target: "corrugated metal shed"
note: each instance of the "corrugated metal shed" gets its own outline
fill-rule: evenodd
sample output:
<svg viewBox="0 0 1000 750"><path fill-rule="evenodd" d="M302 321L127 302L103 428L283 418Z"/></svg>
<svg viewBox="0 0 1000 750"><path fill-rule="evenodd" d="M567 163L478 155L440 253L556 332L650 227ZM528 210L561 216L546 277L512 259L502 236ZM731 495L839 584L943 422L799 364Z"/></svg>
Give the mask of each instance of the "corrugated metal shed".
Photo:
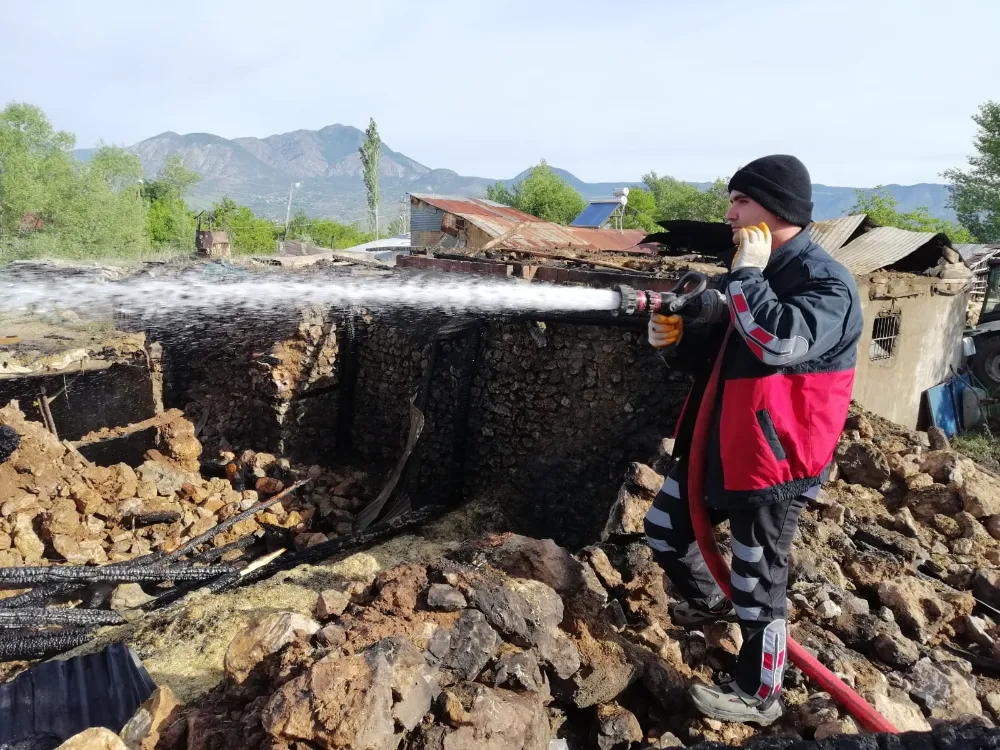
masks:
<svg viewBox="0 0 1000 750"><path fill-rule="evenodd" d="M844 245L867 220L867 214L857 214L813 223L808 226L813 240L815 242L832 254Z"/></svg>
<svg viewBox="0 0 1000 750"><path fill-rule="evenodd" d="M115 643L99 652L71 658L64 661L49 661L37 664L8 683L0 685L0 745L11 744L35 735L55 734L62 742L91 727L106 727L117 734L142 703L149 698L156 687L143 666L125 644Z"/></svg>
<svg viewBox="0 0 1000 750"><path fill-rule="evenodd" d="M934 251L926 253L926 259L922 257L914 258L914 265L920 265L926 261L926 268L932 268L948 240L946 235L904 230L891 227L876 227L838 249L830 251L832 256L841 263L853 274L865 274L895 264L929 245L937 244L936 259ZM915 271L919 273L926 269L922 268Z"/></svg>
<svg viewBox="0 0 1000 750"><path fill-rule="evenodd" d="M610 230L563 226L552 222L547 222L513 208L483 199L419 194L411 194L412 198L445 212L461 218L494 238L510 233L501 243L502 249L539 250L572 249L595 251L626 252L648 254L650 249L637 247L646 234L640 230Z"/></svg>

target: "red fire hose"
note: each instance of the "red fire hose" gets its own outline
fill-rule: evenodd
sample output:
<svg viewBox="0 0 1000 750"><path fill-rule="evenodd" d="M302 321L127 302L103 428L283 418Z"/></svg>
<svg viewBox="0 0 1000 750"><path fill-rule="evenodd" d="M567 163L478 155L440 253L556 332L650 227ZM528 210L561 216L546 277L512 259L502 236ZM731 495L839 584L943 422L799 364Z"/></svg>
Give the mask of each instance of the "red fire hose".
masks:
<svg viewBox="0 0 1000 750"><path fill-rule="evenodd" d="M688 486L689 508L696 540L709 569L718 584L727 597L731 596L731 573L720 551L714 535L714 529L703 501L704 491L704 456L708 438L711 408L699 409L692 440L688 470ZM898 730L872 706L809 653L789 635L787 639L787 651L792 662L842 706L868 731L897 734ZM702 399L701 404L714 404L722 357L732 326L724 340Z"/></svg>

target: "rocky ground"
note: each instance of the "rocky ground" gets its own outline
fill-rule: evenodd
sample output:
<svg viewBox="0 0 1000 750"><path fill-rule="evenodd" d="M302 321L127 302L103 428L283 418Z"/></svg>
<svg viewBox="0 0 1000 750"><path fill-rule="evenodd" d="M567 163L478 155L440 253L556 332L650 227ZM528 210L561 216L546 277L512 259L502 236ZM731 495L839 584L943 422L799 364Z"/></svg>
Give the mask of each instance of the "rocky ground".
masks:
<svg viewBox="0 0 1000 750"><path fill-rule="evenodd" d="M161 689L123 733L128 747L157 748L512 748L661 748L711 742L737 744L757 737L814 740L861 731L850 717L792 667L787 675L785 717L765 731L698 718L683 701L691 682L716 680L732 666L742 638L736 625L723 624L688 632L670 622L668 590L641 537L642 517L659 485L668 454L628 472L601 540L575 554L548 541L508 534L476 534L489 524L489 503L475 503L415 537L407 536L339 562L300 568L230 595L197 598L139 622L103 633L102 641L125 639L139 652ZM805 512L793 551L790 592L792 635L903 731L936 730L939 746L981 746L973 737L1000 717L1000 556L1000 478L949 449L942 435L908 431L855 410L838 448L834 478Z"/></svg>
<svg viewBox="0 0 1000 750"><path fill-rule="evenodd" d="M233 593L197 596L102 634L87 650L116 639L130 642L161 688L121 734L129 748L410 748L414 750L481 748L661 748L711 742L737 744L757 737L814 740L860 732L855 722L793 667L787 675L785 717L765 730L699 718L683 700L691 683L716 679L732 668L742 636L731 623L688 632L671 623L669 592L642 539L642 519L670 461L666 446L661 456L630 468L601 539L574 554L547 540L481 531L505 525L486 497L424 529L339 561L297 568ZM979 746L968 738L1000 717L1000 478L948 447L943 435L909 431L854 410L838 448L833 479L804 513L791 558L791 634L903 731L952 732L950 743ZM7 407L0 416L29 437L0 474L1 489L29 493L38 510L7 502L1 509L11 563L67 560L67 536L98 562L173 544L198 530L206 504L214 519L254 497L225 479L201 479L196 491L155 481L156 472L181 475L195 448L182 420L164 434L160 451L138 469L89 467L78 455ZM301 545L347 521L353 477L322 477L305 495L256 523L281 523ZM303 470L260 455L243 457L266 480L281 482ZM121 509L182 513L173 523L130 528ZM114 737L67 747L116 747Z"/></svg>
<svg viewBox="0 0 1000 750"><path fill-rule="evenodd" d="M145 462L134 469L125 463L104 467L93 464L68 443L59 440L38 423L26 420L15 401L0 410L0 423L13 427L21 437L20 449L0 469L0 567L31 566L55 564L99 564L129 560L156 551L169 552L220 523L285 489L295 481L309 479L309 483L266 511L236 524L213 540L208 549L221 547L251 535L271 534L271 542L293 548L308 547L351 532L354 515L369 491L367 475L354 471L331 472L318 466L299 466L265 453L222 454L206 464L192 424L178 411L167 412L156 419L157 449L148 451ZM224 561L237 562L246 552L237 548L223 556ZM213 466L218 477L202 476L203 467ZM17 590L0 590L0 599L19 594Z"/></svg>

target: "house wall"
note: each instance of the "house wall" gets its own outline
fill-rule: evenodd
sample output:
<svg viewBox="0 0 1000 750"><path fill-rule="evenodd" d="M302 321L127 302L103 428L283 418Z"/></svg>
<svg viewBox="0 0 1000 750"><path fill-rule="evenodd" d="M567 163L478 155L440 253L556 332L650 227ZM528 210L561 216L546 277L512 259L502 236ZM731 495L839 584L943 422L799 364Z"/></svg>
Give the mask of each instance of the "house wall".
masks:
<svg viewBox="0 0 1000 750"><path fill-rule="evenodd" d="M873 412L909 428L923 427L921 405L923 392L949 377L952 366L958 367L962 361L961 338L965 328L968 293L962 285L934 278L876 275L856 277L861 298L866 326L860 344L853 397ZM870 353L874 321L880 312L899 311L899 332L891 358L871 362Z"/></svg>
<svg viewBox="0 0 1000 750"><path fill-rule="evenodd" d="M439 243L443 235L441 228L441 221L444 214L438 209L417 200L411 200L410 213L410 244L414 247L434 247Z"/></svg>

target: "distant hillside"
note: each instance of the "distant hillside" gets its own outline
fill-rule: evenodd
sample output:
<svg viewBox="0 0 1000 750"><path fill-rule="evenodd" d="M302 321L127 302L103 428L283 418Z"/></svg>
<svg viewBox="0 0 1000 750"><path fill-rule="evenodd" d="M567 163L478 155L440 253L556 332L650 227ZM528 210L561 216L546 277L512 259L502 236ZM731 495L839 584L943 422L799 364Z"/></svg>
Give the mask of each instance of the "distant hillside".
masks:
<svg viewBox="0 0 1000 750"><path fill-rule="evenodd" d="M180 153L186 166L203 176L189 200L194 207L205 208L226 194L259 214L283 219L290 183L300 183L293 196L293 206L310 214L352 222L365 217L366 200L357 150L365 135L355 127L336 124L317 130L300 130L261 138L251 137L228 139L205 133L181 135L169 131L140 142L129 148L141 158L148 175L155 176L169 154ZM449 169L431 169L383 144L381 163L383 214L394 216L410 191L479 197L498 179L461 175ZM931 215L954 220L954 212L947 207L948 190L946 185L925 183L911 186L887 185L903 212L927 205ZM855 202L855 188L813 185L816 220L843 216ZM639 184L635 181L585 183L567 170L554 169L586 198L610 194L615 188ZM96 149L81 149L74 152L82 160L90 159ZM503 182L511 186L527 174L526 170ZM695 183L704 189L709 183Z"/></svg>

